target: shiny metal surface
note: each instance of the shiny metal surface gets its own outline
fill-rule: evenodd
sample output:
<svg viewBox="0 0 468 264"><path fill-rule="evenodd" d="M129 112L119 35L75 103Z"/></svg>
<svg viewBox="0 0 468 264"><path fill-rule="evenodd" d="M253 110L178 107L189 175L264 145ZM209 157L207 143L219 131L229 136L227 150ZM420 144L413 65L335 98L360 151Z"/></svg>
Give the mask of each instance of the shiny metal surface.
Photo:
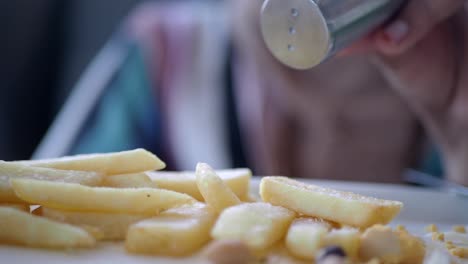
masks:
<svg viewBox="0 0 468 264"><path fill-rule="evenodd" d="M275 1L265 1L262 11L261 25L263 37L268 47L277 59L289 66L299 69L306 69L321 62L327 55L332 47L331 36L326 21L319 8L313 1L303 0L279 0Z"/></svg>
<svg viewBox="0 0 468 264"><path fill-rule="evenodd" d="M402 5L405 0L265 0L261 14L261 26L263 37L268 48L279 61L295 69L306 69L314 67L374 29L391 17Z"/></svg>

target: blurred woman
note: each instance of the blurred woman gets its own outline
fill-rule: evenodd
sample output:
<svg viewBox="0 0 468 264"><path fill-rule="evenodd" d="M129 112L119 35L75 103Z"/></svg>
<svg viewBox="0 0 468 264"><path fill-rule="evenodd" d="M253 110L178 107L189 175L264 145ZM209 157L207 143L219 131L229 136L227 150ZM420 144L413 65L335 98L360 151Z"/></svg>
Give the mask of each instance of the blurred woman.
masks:
<svg viewBox="0 0 468 264"><path fill-rule="evenodd" d="M464 50L468 43L468 21L463 1L427 0L410 0L397 19L342 54L308 71L297 71L280 64L269 52L263 42L259 28L259 17L262 0L233 0L227 2L183 2L159 4L149 3L140 6L132 15L116 41L132 50L118 73L118 78L113 78L94 118L87 122L88 130L82 133L72 153L112 151L137 147L146 147L161 156L172 169L193 169L197 161L208 162L216 168L239 166L250 166L256 174L331 179L390 182L402 181L402 172L407 168L414 168L435 174L444 174L453 181L468 185L468 53ZM51 140L51 146L58 145Z"/></svg>
<svg viewBox="0 0 468 264"><path fill-rule="evenodd" d="M311 70L299 71L289 69L277 62L269 53L261 39L258 14L263 1L257 0L231 0L236 14L233 19L237 74L252 76L249 80L237 85L241 117L241 124L244 129L249 155L263 172L336 179L396 181L404 168L423 164L432 143L436 145L442 154L447 176L452 181L468 184L468 59L466 49L468 42L468 20L464 6L465 1L425 0L410 0L400 16L356 47L351 55L335 58Z"/></svg>

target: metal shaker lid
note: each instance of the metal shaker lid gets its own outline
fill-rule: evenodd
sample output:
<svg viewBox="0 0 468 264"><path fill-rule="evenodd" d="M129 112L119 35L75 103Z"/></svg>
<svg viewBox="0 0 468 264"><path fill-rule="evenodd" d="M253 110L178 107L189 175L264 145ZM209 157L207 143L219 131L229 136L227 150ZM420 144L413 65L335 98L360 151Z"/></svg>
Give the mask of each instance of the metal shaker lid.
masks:
<svg viewBox="0 0 468 264"><path fill-rule="evenodd" d="M330 49L332 45L331 38L326 21L319 8L313 0L265 0L262 8L261 19L261 28L264 40L268 48L277 59L283 63L295 69L308 69L317 65L327 58Z"/></svg>

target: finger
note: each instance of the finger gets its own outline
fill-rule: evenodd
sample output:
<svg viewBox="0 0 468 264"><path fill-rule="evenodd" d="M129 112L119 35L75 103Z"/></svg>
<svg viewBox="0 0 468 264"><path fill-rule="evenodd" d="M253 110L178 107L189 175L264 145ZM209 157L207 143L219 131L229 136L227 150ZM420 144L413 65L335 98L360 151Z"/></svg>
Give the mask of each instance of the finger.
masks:
<svg viewBox="0 0 468 264"><path fill-rule="evenodd" d="M430 32L433 27L455 13L462 7L465 2L464 0L411 0L396 19L377 34L375 41L376 47L381 53L388 55L402 54L421 40L426 34Z"/></svg>

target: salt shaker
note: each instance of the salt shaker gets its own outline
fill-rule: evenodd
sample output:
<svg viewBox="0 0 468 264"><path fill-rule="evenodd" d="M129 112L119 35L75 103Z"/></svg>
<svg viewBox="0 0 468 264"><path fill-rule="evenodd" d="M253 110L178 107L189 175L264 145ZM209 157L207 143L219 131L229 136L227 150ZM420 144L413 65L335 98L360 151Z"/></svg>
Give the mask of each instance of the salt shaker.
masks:
<svg viewBox="0 0 468 264"><path fill-rule="evenodd" d="M309 69L321 63L352 43L373 30L386 21L399 10L405 1L401 0L265 0L261 13L261 28L263 37L268 48L279 61L295 69Z"/></svg>

